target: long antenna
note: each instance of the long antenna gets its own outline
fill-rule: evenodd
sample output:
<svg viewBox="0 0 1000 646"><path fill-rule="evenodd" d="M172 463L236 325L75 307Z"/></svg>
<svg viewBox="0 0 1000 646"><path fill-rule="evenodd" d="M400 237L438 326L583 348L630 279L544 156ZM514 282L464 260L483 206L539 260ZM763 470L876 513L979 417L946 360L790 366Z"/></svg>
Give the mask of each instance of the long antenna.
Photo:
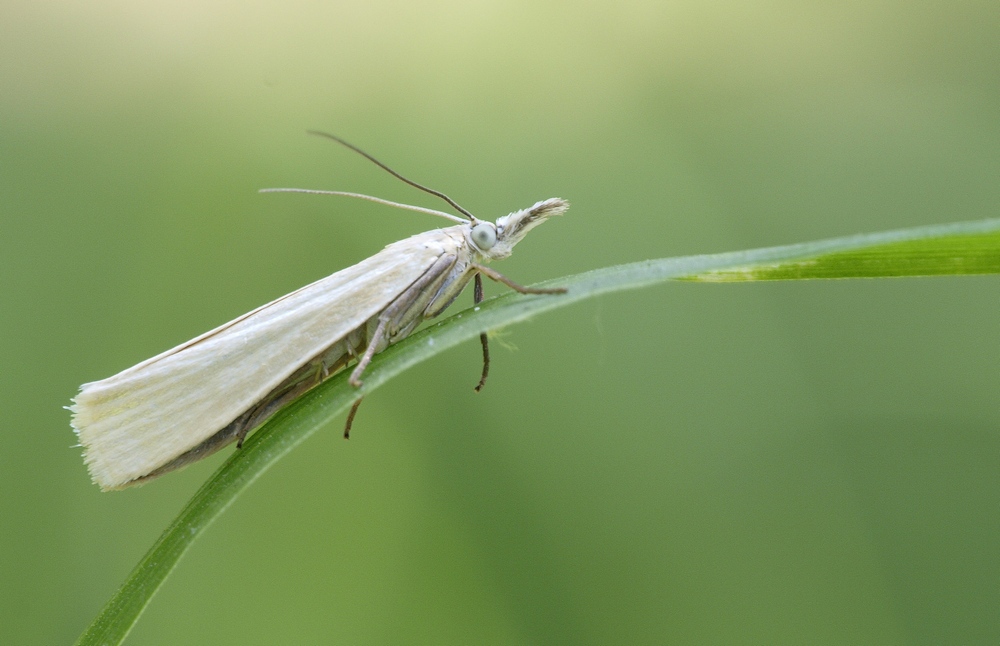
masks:
<svg viewBox="0 0 1000 646"><path fill-rule="evenodd" d="M458 211L467 216L473 223L479 219L461 206L451 198L442 192L435 190L411 180L403 176L363 150L332 134L320 131L312 130L307 130L308 134L324 137L334 141L363 156L375 164L402 181L412 186L442 199Z"/></svg>
<svg viewBox="0 0 1000 646"><path fill-rule="evenodd" d="M341 196L358 198L393 207L439 216L460 223L466 223L465 219L444 212L422 207L395 202L376 197L363 194L349 192L295 188L265 188L257 191L261 193L283 192Z"/></svg>

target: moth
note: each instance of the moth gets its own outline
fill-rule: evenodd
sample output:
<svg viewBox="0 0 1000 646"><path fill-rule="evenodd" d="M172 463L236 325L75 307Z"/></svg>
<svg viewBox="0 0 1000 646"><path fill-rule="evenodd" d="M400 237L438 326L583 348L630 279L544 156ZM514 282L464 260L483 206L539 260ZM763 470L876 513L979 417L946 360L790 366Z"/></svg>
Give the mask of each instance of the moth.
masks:
<svg viewBox="0 0 1000 646"><path fill-rule="evenodd" d="M378 254L279 298L191 340L106 379L83 384L69 409L91 478L104 492L139 484L197 461L234 442L240 447L247 435L282 408L331 376L353 364L350 382L356 388L374 355L409 335L422 321L436 317L473 281L475 304L483 300L482 275L524 294L558 294L565 289L533 289L521 286L487 266L489 262L509 257L515 245L533 228L568 209L568 201L553 197L490 222L476 217L445 194L405 178L369 154L332 134L311 132L334 141L363 156L406 183L444 200L464 217L356 193L292 188L266 189L262 192L297 192L356 197L391 206L444 217L458 224L418 234L387 246ZM484 386L490 367L488 339L482 335L483 368L476 392ZM344 433L347 438L361 399L356 400L348 416Z"/></svg>

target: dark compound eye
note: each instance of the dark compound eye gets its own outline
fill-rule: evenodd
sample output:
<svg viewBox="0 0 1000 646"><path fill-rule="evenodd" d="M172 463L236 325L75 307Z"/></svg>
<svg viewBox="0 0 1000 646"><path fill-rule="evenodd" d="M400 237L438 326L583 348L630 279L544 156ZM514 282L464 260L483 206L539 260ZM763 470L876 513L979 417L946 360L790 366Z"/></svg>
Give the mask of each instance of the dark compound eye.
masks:
<svg viewBox="0 0 1000 646"><path fill-rule="evenodd" d="M472 227L471 236L474 243L479 249L485 251L490 249L496 244L497 238L496 231L493 225L485 222L481 222Z"/></svg>

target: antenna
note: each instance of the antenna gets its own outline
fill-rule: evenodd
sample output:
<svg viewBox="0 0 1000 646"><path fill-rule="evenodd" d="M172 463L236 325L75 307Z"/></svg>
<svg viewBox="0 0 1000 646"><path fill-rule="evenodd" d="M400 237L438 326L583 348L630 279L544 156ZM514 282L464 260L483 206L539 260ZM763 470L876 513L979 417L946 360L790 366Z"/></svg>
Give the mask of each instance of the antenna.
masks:
<svg viewBox="0 0 1000 646"><path fill-rule="evenodd" d="M281 192L315 194L352 197L362 199L393 207L439 216L460 223L464 224L466 220L457 216L440 211L417 206L394 202L380 198L363 194L349 192L294 188L266 188L264 189L259 189L258 193L268 193Z"/></svg>
<svg viewBox="0 0 1000 646"><path fill-rule="evenodd" d="M441 192L422 185L403 176L363 150L336 136L325 132L313 130L308 130L307 133L313 135L327 138L336 142L363 156L381 168L402 181L414 187L440 198L474 222L478 220L477 218L447 195Z"/></svg>

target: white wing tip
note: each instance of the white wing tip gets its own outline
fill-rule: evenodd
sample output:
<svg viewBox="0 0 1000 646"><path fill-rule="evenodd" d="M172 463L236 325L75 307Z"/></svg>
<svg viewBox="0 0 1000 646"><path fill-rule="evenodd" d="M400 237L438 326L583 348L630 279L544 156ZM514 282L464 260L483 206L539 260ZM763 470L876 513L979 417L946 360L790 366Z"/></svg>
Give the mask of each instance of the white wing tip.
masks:
<svg viewBox="0 0 1000 646"><path fill-rule="evenodd" d="M109 468L110 462L102 448L100 431L91 428L95 418L93 403L87 401L90 382L80 386L80 392L71 400L73 404L63 407L71 412L70 425L79 442L77 446L83 449L82 456L92 481L104 492L126 488L134 478L124 478L115 470Z"/></svg>

